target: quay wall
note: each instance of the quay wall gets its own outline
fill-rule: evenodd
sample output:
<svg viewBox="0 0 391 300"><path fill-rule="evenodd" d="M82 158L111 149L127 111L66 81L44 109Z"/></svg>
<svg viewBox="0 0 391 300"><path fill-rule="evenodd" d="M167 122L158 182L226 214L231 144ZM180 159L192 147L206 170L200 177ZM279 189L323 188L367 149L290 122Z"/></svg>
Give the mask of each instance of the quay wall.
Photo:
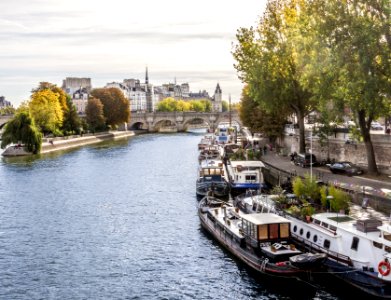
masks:
<svg viewBox="0 0 391 300"><path fill-rule="evenodd" d="M44 139L40 153L43 154L61 150L64 150L87 145L99 143L108 140L113 140L133 136L136 134L132 131L114 131L110 132L106 132L97 134L91 134L80 136L74 137L52 138L48 138Z"/></svg>
<svg viewBox="0 0 391 300"><path fill-rule="evenodd" d="M329 146L325 145L321 145L315 136L312 140L312 151L315 155L318 161L326 160L329 156L331 160L342 161L349 161L364 168L364 170L367 166L367 162L366 151L364 143L351 142L346 136L341 134L334 137L329 140ZM378 168L381 173L391 175L391 135L372 134L371 137L375 153L376 160ZM298 135L294 135L290 136L286 135L281 141L281 145L287 150L288 154L295 151L298 152L299 146L298 139ZM306 148L308 152L310 148L310 142L308 138L306 141Z"/></svg>

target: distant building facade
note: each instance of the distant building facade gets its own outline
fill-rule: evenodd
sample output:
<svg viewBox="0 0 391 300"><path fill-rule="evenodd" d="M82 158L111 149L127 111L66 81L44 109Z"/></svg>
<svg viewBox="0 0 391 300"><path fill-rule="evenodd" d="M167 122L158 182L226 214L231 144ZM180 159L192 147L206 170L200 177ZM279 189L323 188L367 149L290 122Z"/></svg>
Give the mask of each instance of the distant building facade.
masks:
<svg viewBox="0 0 391 300"><path fill-rule="evenodd" d="M214 95L212 98L212 112L222 112L222 91L218 82L217 84Z"/></svg>
<svg viewBox="0 0 391 300"><path fill-rule="evenodd" d="M149 83L148 70L146 68L145 83L141 83L139 79L124 79L123 82L113 82L106 84L106 88L114 87L119 89L129 101L130 109L131 112L152 112L156 111L157 103L161 100L159 94L155 94L155 90L152 84Z"/></svg>
<svg viewBox="0 0 391 300"><path fill-rule="evenodd" d="M85 109L87 105L90 93L92 89L91 80L90 78L85 78L67 77L63 82L62 88L67 94L71 96L73 104L75 105L78 113L81 114L85 114Z"/></svg>
<svg viewBox="0 0 391 300"><path fill-rule="evenodd" d="M10 101L7 101L4 96L0 96L0 108L10 107L12 106Z"/></svg>

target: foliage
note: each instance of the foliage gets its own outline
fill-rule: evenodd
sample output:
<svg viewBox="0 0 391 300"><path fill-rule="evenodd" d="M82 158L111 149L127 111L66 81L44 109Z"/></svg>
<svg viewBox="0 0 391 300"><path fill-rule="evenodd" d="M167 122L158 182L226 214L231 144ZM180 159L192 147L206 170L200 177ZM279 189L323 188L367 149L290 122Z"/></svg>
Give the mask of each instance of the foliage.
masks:
<svg viewBox="0 0 391 300"><path fill-rule="evenodd" d="M341 210L348 211L349 207L349 203L350 199L349 195L345 192L337 188L333 187L329 187L328 194L333 197L330 201L330 207L331 211L338 212Z"/></svg>
<svg viewBox="0 0 391 300"><path fill-rule="evenodd" d="M301 212L301 210L298 206L294 205L290 206L287 210L287 212L293 215L294 216L298 216L296 217L300 216Z"/></svg>
<svg viewBox="0 0 391 300"><path fill-rule="evenodd" d="M299 198L303 198L305 195L306 190L303 181L300 177L295 177L293 180L292 185L293 193Z"/></svg>
<svg viewBox="0 0 391 300"><path fill-rule="evenodd" d="M314 207L309 204L307 204L303 206L300 210L301 215L302 217L311 216L315 213L315 211Z"/></svg>
<svg viewBox="0 0 391 300"><path fill-rule="evenodd" d="M86 114L86 121L90 129L93 131L104 129L105 129L105 119L103 109L103 105L99 99L94 98L90 98L88 101L85 112Z"/></svg>
<svg viewBox="0 0 391 300"><path fill-rule="evenodd" d="M178 102L176 104L176 109L179 111L190 111L191 109L191 104L189 102L182 100L178 100Z"/></svg>
<svg viewBox="0 0 391 300"><path fill-rule="evenodd" d="M62 125L63 119L63 111L59 99L59 94L49 89L45 89L41 90L38 90L31 95L31 100L29 103L29 109L30 113L34 120L36 125L45 133L53 133L57 132Z"/></svg>
<svg viewBox="0 0 391 300"><path fill-rule="evenodd" d="M266 110L275 114L288 112L295 113L298 119L300 138L300 152L305 152L304 117L313 110L317 102L307 88L300 81L302 74L304 70L299 66L299 57L307 52L299 48L301 41L300 30L306 25L303 19L301 6L305 5L305 1L287 0L275 0L267 3L265 12L257 28L242 28L238 30L237 37L238 42L233 53L236 63L235 67L239 74L240 79L249 86L249 95Z"/></svg>
<svg viewBox="0 0 391 300"><path fill-rule="evenodd" d="M3 133L2 137L1 148L5 149L4 148L10 144L15 143L13 144L22 143L26 147L28 151L35 154L39 152L41 148L42 140L42 134L39 130L35 125L33 120L27 112L21 112L16 114L12 120L8 122Z"/></svg>
<svg viewBox="0 0 391 300"><path fill-rule="evenodd" d="M295 177L292 184L293 191L297 196L303 200L312 200L313 203L319 203L321 199L320 188L315 179L316 178L311 178L310 175L306 174L303 181L300 177Z"/></svg>
<svg viewBox="0 0 391 300"><path fill-rule="evenodd" d="M68 108L64 114L64 118L62 128L63 132L68 135L76 133L80 133L81 121L76 108L71 99L70 96L67 96L67 100L66 98Z"/></svg>
<svg viewBox="0 0 391 300"><path fill-rule="evenodd" d="M170 97L168 97L159 102L157 106L157 111L164 112L170 112L177 111L177 102L174 98Z"/></svg>
<svg viewBox="0 0 391 300"><path fill-rule="evenodd" d="M121 124L129 121L130 115L129 101L125 97L123 93L117 88L100 88L91 90L91 95L96 98L100 100L103 105L103 112L106 122L106 124L114 127Z"/></svg>
<svg viewBox="0 0 391 300"><path fill-rule="evenodd" d="M222 103L222 112L226 112L229 111L229 103L227 101L223 100Z"/></svg>
<svg viewBox="0 0 391 300"><path fill-rule="evenodd" d="M244 125L248 127L253 132L262 132L269 137L270 140L273 141L278 137L282 135L285 122L287 115L283 111L275 112L269 112L261 107L262 106L249 96L249 90L248 86L245 86L242 91L241 106L240 105L239 115Z"/></svg>
<svg viewBox="0 0 391 300"><path fill-rule="evenodd" d="M332 99L334 106L350 108L358 126L366 148L369 173L377 173L377 167L370 132L371 122L380 116L388 114L391 95L391 87L389 78L391 78L391 58L390 54L391 40L390 28L391 20L391 1L366 0L346 1L333 0L325 2L321 0L315 0L307 11L316 34L312 34L312 43L315 55L309 56L304 63L312 67L307 69L306 86L316 95L319 100L328 102Z"/></svg>
<svg viewBox="0 0 391 300"><path fill-rule="evenodd" d="M63 90L56 85L48 82L40 82L39 86L35 89L32 90L32 93L35 93L39 91L50 90L55 93L58 94L58 100L60 104L63 114L66 114L69 108L67 100L67 95L64 90Z"/></svg>

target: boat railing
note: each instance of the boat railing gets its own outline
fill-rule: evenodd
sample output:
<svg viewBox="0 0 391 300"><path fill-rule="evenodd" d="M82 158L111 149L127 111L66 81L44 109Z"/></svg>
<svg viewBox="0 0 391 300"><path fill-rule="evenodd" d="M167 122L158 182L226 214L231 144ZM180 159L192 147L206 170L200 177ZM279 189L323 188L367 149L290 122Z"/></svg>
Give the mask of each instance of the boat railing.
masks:
<svg viewBox="0 0 391 300"><path fill-rule="evenodd" d="M296 234L292 233L291 232L292 237L294 237L298 243L306 249L311 252L318 252L320 251L327 254L329 258L334 260L340 263L342 263L349 266L353 266L353 264L349 256L327 249L329 248L322 247L310 241L309 241L302 237Z"/></svg>

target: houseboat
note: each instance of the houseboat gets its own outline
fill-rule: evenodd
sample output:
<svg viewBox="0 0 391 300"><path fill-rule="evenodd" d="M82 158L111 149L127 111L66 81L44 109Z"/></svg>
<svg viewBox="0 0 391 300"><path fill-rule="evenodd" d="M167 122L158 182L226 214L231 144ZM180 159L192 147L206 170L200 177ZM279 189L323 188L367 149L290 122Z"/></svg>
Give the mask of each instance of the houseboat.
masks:
<svg viewBox="0 0 391 300"><path fill-rule="evenodd" d="M291 222L287 219L272 213L259 213L247 214L232 206L213 197L206 196L200 201L198 212L202 227L209 233L224 247L249 267L254 270L259 274L278 276L282 279L295 279L308 280L310 272L321 268L327 256L326 254L319 254L303 253L292 243L291 236Z"/></svg>
<svg viewBox="0 0 391 300"><path fill-rule="evenodd" d="M225 177L225 167L220 159L207 159L201 161L199 166L198 173L198 178L196 182L196 193L198 197L203 197L207 195L210 190L215 196L220 197L227 197L229 194L229 185Z"/></svg>
<svg viewBox="0 0 391 300"><path fill-rule="evenodd" d="M328 255L325 265L328 274L342 280L361 292L380 298L391 299L391 223L373 218L356 219L343 213L333 213L327 212L314 214L304 220L276 208L273 197L265 195L252 195L247 197L239 197L235 199L236 204L243 210L247 212L261 211L278 213L291 221L292 231L292 237L297 244L316 253L324 253Z"/></svg>
<svg viewBox="0 0 391 300"><path fill-rule="evenodd" d="M220 159L220 155L219 146L217 145L208 145L210 146L206 146L201 150L200 150L198 159L200 164L202 160L219 159Z"/></svg>
<svg viewBox="0 0 391 300"><path fill-rule="evenodd" d="M260 161L242 161L232 161L228 162L226 166L227 170L230 187L233 196L245 193L249 189L253 190L266 189L266 185L263 178L262 169L266 166Z"/></svg>

